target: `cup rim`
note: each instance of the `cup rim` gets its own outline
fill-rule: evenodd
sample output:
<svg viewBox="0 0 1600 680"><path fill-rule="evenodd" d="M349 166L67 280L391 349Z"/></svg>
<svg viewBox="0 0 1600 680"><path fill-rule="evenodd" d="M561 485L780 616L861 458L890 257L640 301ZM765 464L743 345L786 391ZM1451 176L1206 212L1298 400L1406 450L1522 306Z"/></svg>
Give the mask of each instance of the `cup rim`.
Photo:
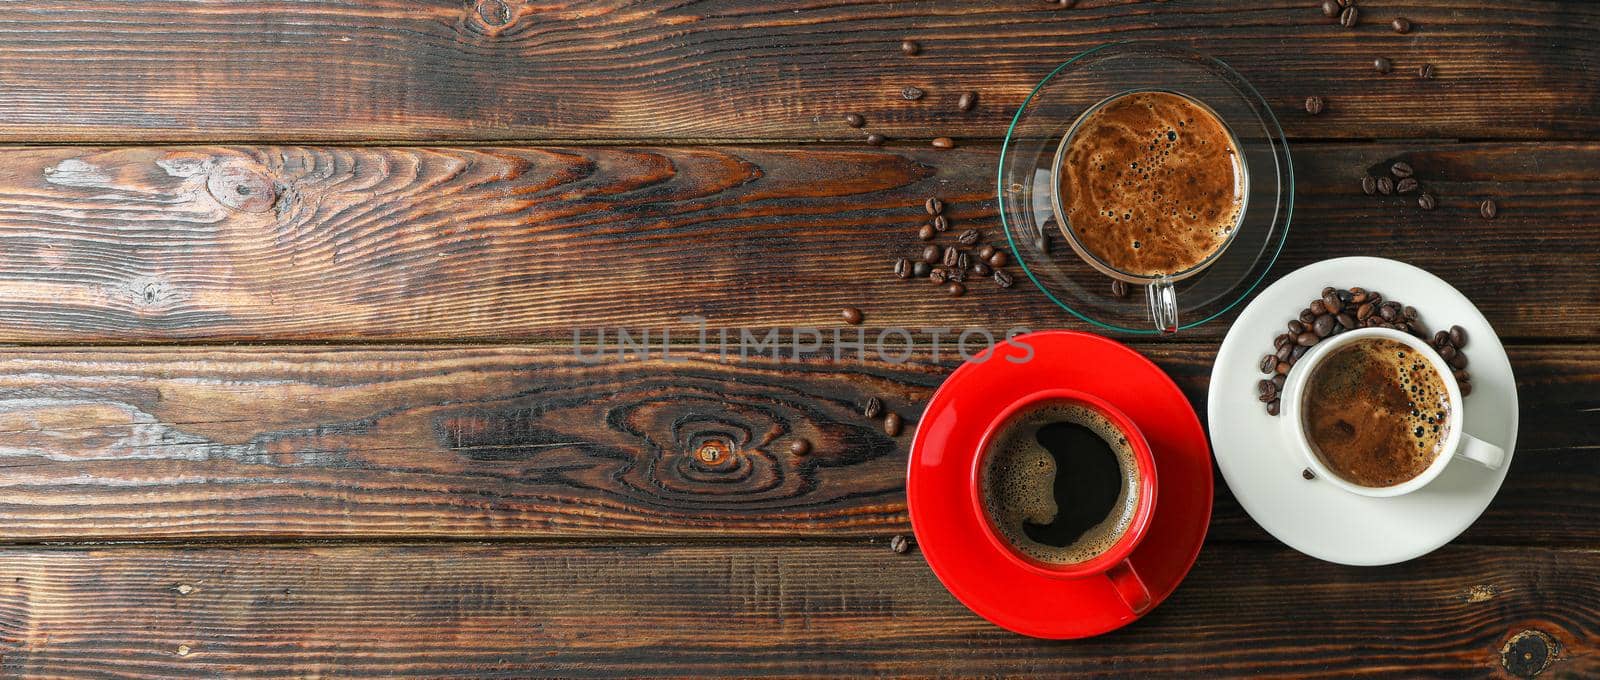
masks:
<svg viewBox="0 0 1600 680"><path fill-rule="evenodd" d="M1318 477L1349 493L1376 498L1400 496L1421 489L1438 477L1453 459L1461 441L1464 416L1459 386L1445 360L1426 342L1402 331L1385 328L1362 328L1343 333L1318 343L1294 365L1285 382L1282 415L1301 456ZM1309 376L1317 364L1339 347L1369 337L1383 337L1403 343L1426 358L1434 370L1440 373L1450 402L1449 431L1434 461L1423 472L1401 483L1384 487L1368 487L1353 483L1329 469L1315 452L1302 424L1304 393L1309 385Z"/></svg>
<svg viewBox="0 0 1600 680"><path fill-rule="evenodd" d="M1128 558L1147 533L1156 505L1156 470L1152 451L1142 432L1131 418L1105 400L1088 393L1067 388L1054 388L1035 392L1016 399L986 425L971 466L969 477L969 501L984 536L1002 555L1023 569L1050 578L1080 578L1105 572ZM1139 497L1133 517L1123 535L1106 551L1088 560L1066 565L1046 563L1028 556L1013 548L1000 534L989 515L982 493L982 473L989 449L1005 423L1019 412L1045 401L1072 401L1092 408L1108 419L1128 439L1139 474Z"/></svg>

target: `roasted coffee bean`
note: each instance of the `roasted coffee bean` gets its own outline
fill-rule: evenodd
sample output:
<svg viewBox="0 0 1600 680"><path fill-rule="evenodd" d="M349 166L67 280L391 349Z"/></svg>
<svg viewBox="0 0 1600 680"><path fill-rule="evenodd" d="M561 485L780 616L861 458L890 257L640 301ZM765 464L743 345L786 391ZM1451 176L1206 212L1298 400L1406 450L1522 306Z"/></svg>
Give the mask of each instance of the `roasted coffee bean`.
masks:
<svg viewBox="0 0 1600 680"><path fill-rule="evenodd" d="M1260 371L1263 373L1271 373L1278 360L1275 354L1268 354L1263 357L1260 366Z"/></svg>
<svg viewBox="0 0 1600 680"><path fill-rule="evenodd" d="M1258 389L1262 390L1258 393L1258 400L1264 403L1269 402L1277 398L1278 394L1277 390L1269 380L1262 380L1258 382Z"/></svg>
<svg viewBox="0 0 1600 680"><path fill-rule="evenodd" d="M961 270L965 271L972 269L972 259L968 252L963 251L958 254L956 267Z"/></svg>
<svg viewBox="0 0 1600 680"><path fill-rule="evenodd" d="M1337 292L1335 288L1331 286L1326 287L1320 292L1319 297L1328 295Z"/></svg>
<svg viewBox="0 0 1600 680"><path fill-rule="evenodd" d="M955 142L952 138L946 137L936 137L931 142L932 146L939 149L951 149L956 146Z"/></svg>
<svg viewBox="0 0 1600 680"><path fill-rule="evenodd" d="M948 267L953 267L957 266L960 252L953 246L947 246L944 250L942 256L942 263Z"/></svg>
<svg viewBox="0 0 1600 680"><path fill-rule="evenodd" d="M1459 350L1447 344L1436 349L1441 358L1448 362L1450 360L1455 357Z"/></svg>
<svg viewBox="0 0 1600 680"><path fill-rule="evenodd" d="M1434 334L1431 340L1431 345L1437 348L1442 346L1450 342L1450 337L1448 332L1444 330L1440 330Z"/></svg>
<svg viewBox="0 0 1600 680"><path fill-rule="evenodd" d="M978 248L976 252L978 259L987 261L997 250L991 245L985 245Z"/></svg>
<svg viewBox="0 0 1600 680"><path fill-rule="evenodd" d="M896 535L890 539L890 547L893 552L897 554L906 554L909 550L909 541L902 535Z"/></svg>
<svg viewBox="0 0 1600 680"><path fill-rule="evenodd" d="M1272 394L1276 391L1276 387L1270 379L1260 379L1257 383L1257 390L1259 395L1268 395ZM1262 371L1266 373L1270 371Z"/></svg>
<svg viewBox="0 0 1600 680"><path fill-rule="evenodd" d="M1296 339L1297 344L1301 346L1308 347L1314 345L1321 339L1315 332L1306 331L1299 334Z"/></svg>
<svg viewBox="0 0 1600 680"><path fill-rule="evenodd" d="M902 279L909 279L912 275L912 264L907 258L900 258L895 261L893 270L896 277Z"/></svg>
<svg viewBox="0 0 1600 680"><path fill-rule="evenodd" d="M1379 315L1385 322L1392 322L1399 318L1399 314L1392 308L1386 305L1379 308Z"/></svg>
<svg viewBox="0 0 1600 680"><path fill-rule="evenodd" d="M866 144L874 146L881 146L887 141L886 137L880 134L872 133L866 137Z"/></svg>
<svg viewBox="0 0 1600 680"><path fill-rule="evenodd" d="M902 427L902 420L898 413L893 412L889 412L885 417L883 421L883 431L889 436L894 437L900 434Z"/></svg>
<svg viewBox="0 0 1600 680"><path fill-rule="evenodd" d="M1319 315L1312 313L1311 309L1305 309L1300 312L1298 319L1304 324L1308 326L1314 323L1318 316Z"/></svg>
<svg viewBox="0 0 1600 680"><path fill-rule="evenodd" d="M1376 192L1376 179L1370 175L1367 175L1362 178L1361 183L1363 193L1367 195L1374 195Z"/></svg>
<svg viewBox="0 0 1600 680"><path fill-rule="evenodd" d="M1269 416L1277 416L1280 411L1280 400L1274 400L1267 403L1266 410Z"/></svg>
<svg viewBox="0 0 1600 680"><path fill-rule="evenodd" d="M1311 480L1315 479L1315 473L1308 468L1303 468L1302 475L1303 479L1307 480Z"/></svg>
<svg viewBox="0 0 1600 680"><path fill-rule="evenodd" d="M1343 304L1338 295L1339 290L1326 295L1322 299L1325 309L1330 313L1337 313L1342 310Z"/></svg>
<svg viewBox="0 0 1600 680"><path fill-rule="evenodd" d="M1274 341L1274 345L1275 349L1283 347L1293 342L1293 337L1286 333L1277 336Z"/></svg>
<svg viewBox="0 0 1600 680"><path fill-rule="evenodd" d="M1373 67L1375 71L1381 74L1387 74L1391 72L1392 68L1392 62L1388 58L1382 57L1376 57L1373 61Z"/></svg>
<svg viewBox="0 0 1600 680"><path fill-rule="evenodd" d="M913 278L926 278L929 274L931 270L931 266L928 262L922 261L916 261L912 263L912 272Z"/></svg>
<svg viewBox="0 0 1600 680"><path fill-rule="evenodd" d="M1296 345L1292 337L1290 343L1282 347L1278 348L1274 355L1278 361L1283 362L1288 361Z"/></svg>
<svg viewBox="0 0 1600 680"><path fill-rule="evenodd" d="M1309 115L1318 115L1323 112L1325 105L1325 100L1320 96L1310 96L1305 101L1305 109Z"/></svg>
<svg viewBox="0 0 1600 680"><path fill-rule="evenodd" d="M1335 318L1331 315L1323 315L1315 318L1311 326L1312 331L1317 338L1325 338L1332 334L1335 322Z"/></svg>
<svg viewBox="0 0 1600 680"><path fill-rule="evenodd" d="M968 246L975 245L981 238L981 233L975 229L967 229L960 234L957 239L960 244Z"/></svg>
<svg viewBox="0 0 1600 680"><path fill-rule="evenodd" d="M1459 389L1462 396L1465 397L1471 394L1472 390L1472 383L1469 381L1461 381L1459 384Z"/></svg>
<svg viewBox="0 0 1600 680"><path fill-rule="evenodd" d="M1397 178L1409 178L1413 176L1415 170L1408 163L1401 161L1397 161L1390 166L1391 173Z"/></svg>
<svg viewBox="0 0 1600 680"><path fill-rule="evenodd" d="M1335 317L1338 324L1347 330L1356 328L1358 327L1356 319L1347 312L1342 312Z"/></svg>
<svg viewBox="0 0 1600 680"><path fill-rule="evenodd" d="M1426 210L1433 210L1437 204L1436 200L1430 193L1422 193L1418 199L1418 204L1421 209Z"/></svg>
<svg viewBox="0 0 1600 680"><path fill-rule="evenodd" d="M948 220L942 213L934 217L931 223L936 232L943 232L948 230L949 226Z"/></svg>
<svg viewBox="0 0 1600 680"><path fill-rule="evenodd" d="M1332 18L1336 17L1340 14L1341 6L1333 0L1324 0L1321 6L1321 10L1325 17Z"/></svg>
<svg viewBox="0 0 1600 680"><path fill-rule="evenodd" d="M931 264L939 261L943 251L936 245L928 245L923 248L921 256L921 260Z"/></svg>
<svg viewBox="0 0 1600 680"><path fill-rule="evenodd" d="M1382 302L1383 298L1382 294L1376 291L1368 291L1368 301L1376 305Z"/></svg>
<svg viewBox="0 0 1600 680"><path fill-rule="evenodd" d="M977 104L978 94L972 91L968 91L963 93L958 100L957 106L960 111L967 112L973 110Z"/></svg>
<svg viewBox="0 0 1600 680"><path fill-rule="evenodd" d="M902 53L908 56L913 56L918 55L921 51L921 47L918 42L911 40L904 40L900 46Z"/></svg>
<svg viewBox="0 0 1600 680"><path fill-rule="evenodd" d="M1012 276L1004 271L997 269L993 272L993 279L999 287L1010 289L1014 284L1014 280Z"/></svg>
<svg viewBox="0 0 1600 680"><path fill-rule="evenodd" d="M902 88L901 93L902 98L909 101L919 100L925 96L925 91L919 88L912 86L906 86Z"/></svg>
<svg viewBox="0 0 1600 680"><path fill-rule="evenodd" d="M1396 192L1402 194L1408 194L1418 189L1418 183L1416 179L1411 177L1407 177L1399 180L1395 186Z"/></svg>
<svg viewBox="0 0 1600 680"><path fill-rule="evenodd" d="M965 286L959 282L952 282L947 285L946 290L949 295L953 297L959 297L965 294L966 290Z"/></svg>
<svg viewBox="0 0 1600 680"><path fill-rule="evenodd" d="M931 224L923 224L919 229L917 235L918 239L922 241L930 241L935 238L936 232Z"/></svg>
<svg viewBox="0 0 1600 680"><path fill-rule="evenodd" d="M883 412L883 404L880 398L876 397L870 397L867 401L863 409L863 415L870 419L877 419Z"/></svg>
<svg viewBox="0 0 1600 680"><path fill-rule="evenodd" d="M1458 351L1454 357L1446 362L1452 367L1458 369L1465 369L1468 365L1468 361L1467 356L1463 353Z"/></svg>
<svg viewBox="0 0 1600 680"><path fill-rule="evenodd" d="M1346 28L1352 28L1357 25L1359 18L1359 11L1355 6L1351 5L1345 7L1343 11L1340 15L1339 23Z"/></svg>
<svg viewBox="0 0 1600 680"><path fill-rule="evenodd" d="M1282 361L1274 368L1275 373L1281 375L1286 375L1289 371L1291 367L1290 363L1286 361Z"/></svg>
<svg viewBox="0 0 1600 680"><path fill-rule="evenodd" d="M1413 307L1408 305L1403 308L1402 315L1408 320L1413 321L1419 319L1419 312Z"/></svg>
<svg viewBox="0 0 1600 680"><path fill-rule="evenodd" d="M1293 320L1290 320L1286 325L1288 332L1294 335L1298 335L1307 330L1305 324L1297 319Z"/></svg>
<svg viewBox="0 0 1600 680"><path fill-rule="evenodd" d="M857 128L863 127L865 123L864 117L858 114L852 113L845 115L845 121L850 127Z"/></svg>
<svg viewBox="0 0 1600 680"><path fill-rule="evenodd" d="M988 276L992 274L993 270L988 264L981 261L974 261L971 268L974 274L981 276Z"/></svg>
<svg viewBox="0 0 1600 680"><path fill-rule="evenodd" d="M1409 32L1411 28L1411 23L1406 18L1398 17L1391 22L1392 29L1397 33L1401 34L1405 34Z"/></svg>
<svg viewBox="0 0 1600 680"><path fill-rule="evenodd" d="M810 453L812 446L808 440L804 439L796 439L790 444L789 449L791 453L796 456L804 456Z"/></svg>
<svg viewBox="0 0 1600 680"><path fill-rule="evenodd" d="M1271 379L1275 386L1279 388L1280 392L1284 386L1286 381L1286 376L1280 375L1274 375Z"/></svg>
<svg viewBox="0 0 1600 680"><path fill-rule="evenodd" d="M1371 328L1380 326L1383 323L1381 317L1377 315L1373 315L1363 321L1363 327Z"/></svg>
<svg viewBox="0 0 1600 680"><path fill-rule="evenodd" d="M1385 195L1392 195L1394 188L1393 180L1388 177L1381 177L1377 179L1377 189L1380 194Z"/></svg>
<svg viewBox="0 0 1600 680"><path fill-rule="evenodd" d="M1328 313L1326 307L1320 298L1311 302L1308 308L1309 313L1318 316ZM1305 313L1303 310L1302 315Z"/></svg>
<svg viewBox="0 0 1600 680"><path fill-rule="evenodd" d="M947 280L951 282L963 282L967 279L965 270L953 267L946 267L946 272Z"/></svg>
<svg viewBox="0 0 1600 680"><path fill-rule="evenodd" d="M941 214L944 209L944 204L941 199L934 197L930 197L925 202L924 206L927 213L931 216L935 216Z"/></svg>
<svg viewBox="0 0 1600 680"><path fill-rule="evenodd" d="M1463 381L1470 380L1470 376L1469 372L1463 369L1455 369L1451 372L1454 378L1459 381Z"/></svg>
<svg viewBox="0 0 1600 680"><path fill-rule="evenodd" d="M1492 199L1485 199L1480 204L1480 215L1485 219L1495 219L1498 213L1498 207L1496 202Z"/></svg>
<svg viewBox="0 0 1600 680"><path fill-rule="evenodd" d="M841 316L845 322L853 325L860 324L863 318L862 312L858 308L848 307L841 310Z"/></svg>
<svg viewBox="0 0 1600 680"><path fill-rule="evenodd" d="M1008 262L1008 257L1005 252L996 250L988 259L988 263L993 267L998 268L1005 266Z"/></svg>
<svg viewBox="0 0 1600 680"><path fill-rule="evenodd" d="M1355 305L1360 305L1367 302L1369 298L1369 293L1365 289L1358 287L1350 288L1351 294L1350 302Z"/></svg>
<svg viewBox="0 0 1600 680"><path fill-rule="evenodd" d="M1450 344L1458 348L1463 348L1467 342L1467 334L1464 328L1458 325L1452 325L1448 331L1448 340Z"/></svg>
<svg viewBox="0 0 1600 680"><path fill-rule="evenodd" d="M948 281L948 276L946 270L941 267L934 267L929 273L928 277L935 285L942 285Z"/></svg>
<svg viewBox="0 0 1600 680"><path fill-rule="evenodd" d="M1420 66L1417 72L1419 78L1426 79L1433 79L1436 74L1436 68L1431 64L1425 64Z"/></svg>
<svg viewBox="0 0 1600 680"><path fill-rule="evenodd" d="M1291 365L1296 362L1309 350L1309 346L1297 344L1291 348L1291 352L1289 360L1288 360Z"/></svg>
<svg viewBox="0 0 1600 680"><path fill-rule="evenodd" d="M1360 321L1364 321L1373 314L1374 305L1370 302L1366 302L1358 307L1355 318Z"/></svg>

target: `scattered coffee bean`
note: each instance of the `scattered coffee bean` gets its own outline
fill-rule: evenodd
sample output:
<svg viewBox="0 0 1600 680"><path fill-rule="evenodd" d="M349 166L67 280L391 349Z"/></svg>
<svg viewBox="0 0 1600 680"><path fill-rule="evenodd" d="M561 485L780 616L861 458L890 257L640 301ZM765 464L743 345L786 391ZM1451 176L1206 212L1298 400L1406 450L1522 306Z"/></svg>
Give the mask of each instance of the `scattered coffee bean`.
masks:
<svg viewBox="0 0 1600 680"><path fill-rule="evenodd" d="M1325 338L1332 334L1335 322L1335 318L1330 315L1323 315L1316 318L1312 325L1312 332L1318 338Z"/></svg>
<svg viewBox="0 0 1600 680"><path fill-rule="evenodd" d="M1309 350L1309 346L1305 346L1297 344L1291 347L1290 357L1288 361L1291 365L1295 363Z"/></svg>
<svg viewBox="0 0 1600 680"><path fill-rule="evenodd" d="M1287 322L1286 327L1290 334L1298 335L1306 330L1305 324L1296 318Z"/></svg>
<svg viewBox="0 0 1600 680"><path fill-rule="evenodd" d="M1472 390L1472 383L1469 381L1459 381L1459 387L1461 395L1465 397L1471 394Z"/></svg>
<svg viewBox="0 0 1600 680"><path fill-rule="evenodd" d="M1358 287L1353 287L1349 289L1351 294L1350 302L1358 305L1364 303L1368 300L1369 293L1365 289Z"/></svg>
<svg viewBox="0 0 1600 680"><path fill-rule="evenodd" d="M1126 298L1129 294L1129 287L1127 283L1118 279L1113 279L1111 285L1111 292L1114 297L1121 298Z"/></svg>
<svg viewBox="0 0 1600 680"><path fill-rule="evenodd" d="M1450 342L1450 337L1448 331L1440 330L1435 333L1430 343L1436 348Z"/></svg>
<svg viewBox="0 0 1600 680"><path fill-rule="evenodd" d="M1457 352L1456 348L1447 344L1437 348L1437 350L1441 358L1448 362L1449 360L1453 359Z"/></svg>
<svg viewBox="0 0 1600 680"><path fill-rule="evenodd" d="M1273 400L1267 404L1267 412L1270 416L1274 416L1278 415L1280 408L1280 400Z"/></svg>
<svg viewBox="0 0 1600 680"><path fill-rule="evenodd" d="M877 419L883 412L883 404L880 398L876 397L870 397L867 401L863 409L863 415L870 419Z"/></svg>
<svg viewBox="0 0 1600 680"><path fill-rule="evenodd" d="M928 278L936 285L944 285L948 280L948 275L945 269L941 267L934 267L930 272Z"/></svg>
<svg viewBox="0 0 1600 680"><path fill-rule="evenodd" d="M858 308L848 307L841 310L841 317L848 323L854 325L861 324L863 317L862 313Z"/></svg>
<svg viewBox="0 0 1600 680"><path fill-rule="evenodd" d="M1436 199L1430 194L1425 192L1420 195L1418 199L1418 204L1421 209L1426 210L1432 210L1437 206Z"/></svg>
<svg viewBox="0 0 1600 680"><path fill-rule="evenodd" d="M1268 354L1263 356L1260 366L1260 371L1263 373L1271 373L1276 365L1278 360L1276 354Z"/></svg>
<svg viewBox="0 0 1600 680"><path fill-rule="evenodd" d="M1436 68L1431 64L1424 64L1418 68L1417 74L1419 78L1426 79L1433 79L1436 74Z"/></svg>
<svg viewBox="0 0 1600 680"><path fill-rule="evenodd" d="M1410 321L1414 321L1418 319L1419 313L1413 306L1404 306L1402 313L1403 317Z"/></svg>
<svg viewBox="0 0 1600 680"><path fill-rule="evenodd" d="M1418 183L1416 179L1411 177L1406 177L1398 181L1395 186L1396 192L1402 194L1408 194L1418 189Z"/></svg>
<svg viewBox="0 0 1600 680"><path fill-rule="evenodd" d="M937 233L931 223L924 223L919 229L917 235L918 239L922 241L930 241L934 239Z"/></svg>
<svg viewBox="0 0 1600 680"><path fill-rule="evenodd" d="M895 261L893 270L896 277L902 279L909 279L912 275L912 264L907 258L900 258Z"/></svg>
<svg viewBox="0 0 1600 680"><path fill-rule="evenodd" d="M1327 294L1322 297L1322 301L1327 312L1329 313L1336 314L1342 310L1343 302L1337 292Z"/></svg>
<svg viewBox="0 0 1600 680"><path fill-rule="evenodd" d="M968 112L974 109L978 100L978 94L973 91L967 91L962 94L958 100L957 107L960 111Z"/></svg>
<svg viewBox="0 0 1600 680"><path fill-rule="evenodd" d="M894 437L900 434L902 427L902 420L898 413L890 412L884 417L883 424L883 431L889 436Z"/></svg>
<svg viewBox="0 0 1600 680"><path fill-rule="evenodd" d="M947 280L951 282L964 282L966 279L966 271L953 267L944 267Z"/></svg>
<svg viewBox="0 0 1600 680"><path fill-rule="evenodd" d="M988 262L992 267L999 268L1005 266L1008 262L1008 257L1006 253L997 250L988 258Z"/></svg>
<svg viewBox="0 0 1600 680"><path fill-rule="evenodd" d="M1376 57L1373 61L1373 67L1375 71L1381 74L1387 74L1391 72L1392 68L1392 63L1390 59L1383 57Z"/></svg>
<svg viewBox="0 0 1600 680"><path fill-rule="evenodd" d="M1468 365L1467 355L1458 351L1454 357L1447 361L1450 366L1457 369L1465 369Z"/></svg>
<svg viewBox="0 0 1600 680"><path fill-rule="evenodd" d="M889 545L892 551L897 554L906 554L909 550L909 541L902 535L896 535L891 538Z"/></svg>
<svg viewBox="0 0 1600 680"><path fill-rule="evenodd" d="M1077 0L1048 0L1046 1L1057 5L1063 9L1067 9L1073 7Z"/></svg>
<svg viewBox="0 0 1600 680"><path fill-rule="evenodd" d="M1342 312L1335 317L1338 325L1344 330L1350 330L1358 327L1357 321L1352 315L1347 312Z"/></svg>
<svg viewBox="0 0 1600 680"><path fill-rule="evenodd" d="M993 273L993 280L999 287L1009 289L1014 285L1014 280L1012 276L1003 270L995 269Z"/></svg>
<svg viewBox="0 0 1600 680"><path fill-rule="evenodd" d="M1459 381L1463 381L1470 380L1470 373L1463 369L1452 369L1452 375Z"/></svg>
<svg viewBox="0 0 1600 680"><path fill-rule="evenodd" d="M1264 403L1269 402L1277 398L1277 389L1270 380L1260 380L1258 383L1258 400Z"/></svg>
<svg viewBox="0 0 1600 680"><path fill-rule="evenodd" d="M948 267L953 267L957 266L960 252L953 246L948 246L943 250L942 260L943 264Z"/></svg>
<svg viewBox="0 0 1600 680"><path fill-rule="evenodd" d="M1383 323L1381 316L1374 315L1366 319L1363 323L1363 327L1376 327L1382 325Z"/></svg>
<svg viewBox="0 0 1600 680"><path fill-rule="evenodd" d="M1411 23L1406 18L1398 17L1392 21L1391 26L1396 33L1405 34L1409 32L1411 28Z"/></svg>
<svg viewBox="0 0 1600 680"><path fill-rule="evenodd" d="M901 93L902 98L909 101L919 100L925 96L925 91L919 88L912 86L906 86L902 88Z"/></svg>
<svg viewBox="0 0 1600 680"><path fill-rule="evenodd" d="M905 40L900 44L900 49L902 53L908 56L913 56L918 55L921 51L921 47L918 42L911 40Z"/></svg>
<svg viewBox="0 0 1600 680"><path fill-rule="evenodd" d="M1359 15L1359 11L1354 5L1347 5L1340 15L1339 23L1346 28L1352 28L1358 23Z"/></svg>
<svg viewBox="0 0 1600 680"><path fill-rule="evenodd" d="M956 267L961 270L970 270L972 267L972 260L970 254L964 251L963 251L958 254Z"/></svg>
<svg viewBox="0 0 1600 680"><path fill-rule="evenodd" d="M1379 316L1385 321L1393 322L1400 317L1399 311L1389 304L1386 304L1379 307Z"/></svg>
<svg viewBox="0 0 1600 680"><path fill-rule="evenodd" d="M1370 302L1366 302L1358 308L1355 318L1360 321L1364 321L1373 314L1374 304Z"/></svg>
<svg viewBox="0 0 1600 680"><path fill-rule="evenodd" d="M1323 112L1325 105L1325 100L1320 96L1310 96L1305 101L1305 109L1309 115L1318 115Z"/></svg>
<svg viewBox="0 0 1600 680"><path fill-rule="evenodd" d="M921 260L931 264L939 261L943 252L937 245L928 245L923 248L921 256Z"/></svg>
<svg viewBox="0 0 1600 680"><path fill-rule="evenodd" d="M931 145L936 148L943 149L951 149L955 147L955 143L954 140L948 137L938 137L931 140Z"/></svg>
<svg viewBox="0 0 1600 680"><path fill-rule="evenodd" d="M1361 184L1363 192L1367 195L1372 195L1376 193L1376 179L1370 175L1362 177Z"/></svg>
<svg viewBox="0 0 1600 680"><path fill-rule="evenodd" d="M1286 382L1286 376L1280 375L1274 375L1271 379L1275 386L1281 390L1284 386Z"/></svg>
<svg viewBox="0 0 1600 680"><path fill-rule="evenodd" d="M1308 468L1303 468L1302 475L1303 479L1308 480L1312 480L1315 478L1315 474ZM1272 415L1276 415L1275 413Z"/></svg>
<svg viewBox="0 0 1600 680"><path fill-rule="evenodd" d="M1274 343L1274 348L1279 349L1293 342L1293 337L1286 333L1275 336Z"/></svg>
<svg viewBox="0 0 1600 680"><path fill-rule="evenodd" d="M912 272L913 278L924 278L928 277L931 270L931 266L928 262L922 261L916 261L912 263Z"/></svg>
<svg viewBox="0 0 1600 680"><path fill-rule="evenodd" d="M1392 195L1394 188L1393 180L1388 177L1379 177L1376 182L1378 192L1383 195Z"/></svg>
<svg viewBox="0 0 1600 680"><path fill-rule="evenodd" d="M1298 319L1309 328L1315 321L1319 315L1315 314L1308 308L1301 311Z"/></svg>
<svg viewBox="0 0 1600 680"><path fill-rule="evenodd" d="M981 238L981 233L975 229L967 229L960 234L957 239L960 244L968 246L975 245Z"/></svg>
<svg viewBox="0 0 1600 680"><path fill-rule="evenodd" d="M1331 286L1323 288L1318 297L1321 297L1336 293L1336 289Z"/></svg>
<svg viewBox="0 0 1600 680"><path fill-rule="evenodd" d="M882 134L872 133L866 137L866 144L874 146L881 146L888 140Z"/></svg>
<svg viewBox="0 0 1600 680"><path fill-rule="evenodd" d="M949 223L947 218L942 213L934 217L931 223L934 229L939 232L943 232L949 229Z"/></svg>
<svg viewBox="0 0 1600 680"><path fill-rule="evenodd" d="M935 216L941 214L944 209L944 205L941 199L934 197L930 197L925 202L924 206L927 213L931 216Z"/></svg>
<svg viewBox="0 0 1600 680"><path fill-rule="evenodd" d="M1290 343L1278 348L1274 355L1279 362L1287 362L1291 356L1294 348L1298 346L1294 342L1293 336L1290 336Z"/></svg>
<svg viewBox="0 0 1600 680"><path fill-rule="evenodd" d="M1282 375L1286 375L1289 371L1292 365L1287 361L1280 361L1275 368L1275 373Z"/></svg>
<svg viewBox="0 0 1600 680"><path fill-rule="evenodd" d="M1391 172L1396 178L1408 178L1413 176L1414 170L1409 164L1402 161L1392 163Z"/></svg>
<svg viewBox="0 0 1600 680"><path fill-rule="evenodd" d="M1324 0L1321 6L1321 10L1325 17L1332 18L1339 16L1341 5L1333 0Z"/></svg>
<svg viewBox="0 0 1600 680"><path fill-rule="evenodd" d="M979 276L990 276L995 270L986 263L980 260L975 260L972 265L972 269L973 273Z"/></svg>
<svg viewBox="0 0 1600 680"><path fill-rule="evenodd" d="M976 252L977 257L981 260L987 261L997 250L991 245L983 245Z"/></svg>
<svg viewBox="0 0 1600 680"><path fill-rule="evenodd" d="M1452 325L1448 331L1447 337L1450 344L1458 348L1463 348L1467 342L1467 334L1464 328L1458 325Z"/></svg>
<svg viewBox="0 0 1600 680"><path fill-rule="evenodd" d="M853 113L845 115L845 121L850 127L857 128L862 128L865 124L865 120L863 116Z"/></svg>
<svg viewBox="0 0 1600 680"><path fill-rule="evenodd" d="M966 290L965 286L961 283L957 282L950 282L947 287L946 290L949 295L953 297L959 297L965 294Z"/></svg>
<svg viewBox="0 0 1600 680"><path fill-rule="evenodd" d="M1480 204L1480 215L1485 219L1495 219L1498 213L1498 207L1496 202L1492 199L1485 199Z"/></svg>
<svg viewBox="0 0 1600 680"><path fill-rule="evenodd" d="M1314 345L1321 339L1318 335L1311 331L1307 331L1299 334L1296 339L1297 345L1304 347L1309 347Z"/></svg>
<svg viewBox="0 0 1600 680"><path fill-rule="evenodd" d="M811 452L812 446L808 440L802 438L794 440L789 447L791 454L798 456L805 456Z"/></svg>

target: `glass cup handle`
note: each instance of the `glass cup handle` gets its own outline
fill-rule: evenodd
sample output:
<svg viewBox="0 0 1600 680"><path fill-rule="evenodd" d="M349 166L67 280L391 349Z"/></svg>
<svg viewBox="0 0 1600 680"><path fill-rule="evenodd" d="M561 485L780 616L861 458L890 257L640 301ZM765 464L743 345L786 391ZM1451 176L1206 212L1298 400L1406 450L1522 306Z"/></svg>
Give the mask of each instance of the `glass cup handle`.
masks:
<svg viewBox="0 0 1600 680"><path fill-rule="evenodd" d="M1134 569L1130 561L1125 559L1105 573L1117 594L1135 615L1141 613L1150 607L1152 598L1149 589Z"/></svg>
<svg viewBox="0 0 1600 680"><path fill-rule="evenodd" d="M1170 282L1163 280L1147 285L1147 295L1151 316L1158 331L1164 334L1172 334L1177 332L1179 325L1177 300L1174 285Z"/></svg>

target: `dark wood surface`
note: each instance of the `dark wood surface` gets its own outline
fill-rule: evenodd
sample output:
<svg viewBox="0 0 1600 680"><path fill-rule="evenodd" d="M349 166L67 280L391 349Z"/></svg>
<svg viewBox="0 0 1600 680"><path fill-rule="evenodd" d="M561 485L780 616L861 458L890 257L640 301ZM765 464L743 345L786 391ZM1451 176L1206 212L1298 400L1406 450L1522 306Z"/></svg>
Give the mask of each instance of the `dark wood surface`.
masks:
<svg viewBox="0 0 1600 680"><path fill-rule="evenodd" d="M0 613L0 674L9 677L433 677L805 675L1583 677L1600 675L1600 281L1600 8L1585 2L1365 2L1354 30L1325 19L1311 0L1254 2L1081 0L1071 10L1035 0L507 1L118 2L0 4ZM1319 563L1274 541L1243 512L1219 477L1210 533L1198 565L1172 599L1128 629L1071 644L1016 637L974 616L945 592L916 552L891 553L888 538L908 533L903 479L911 431L891 439L858 412L876 394L911 423L958 358L918 354L907 364L816 357L785 363L693 353L685 314L717 327L837 327L842 306L861 307L867 327L1085 328L1023 282L1008 292L983 284L955 301L889 276L890 258L913 252L925 197L942 196L956 225L1000 241L993 172L1009 118L1037 80L1082 48L1128 38L1187 44L1228 60L1263 93L1290 135L1297 183L1292 236L1270 279L1329 256L1383 255L1426 267L1469 295L1507 342L1521 400L1518 451L1502 493L1466 534L1424 559L1377 569ZM572 355L573 328L670 328L682 359L587 365ZM1226 317L1171 342L1135 341L1201 407ZM1359 194L1365 169L1404 158L1441 200L1438 211ZM816 443L803 459L786 451L796 435ZM1493 196L1499 219L1480 219L1476 204ZM970 114L953 104L968 89L981 98ZM1308 95L1327 98L1322 116L1303 112ZM1374 56L1394 59L1394 74L1372 73ZM882 149L859 143L868 131L891 137ZM921 102L898 97L906 84L929 92ZM958 139L954 151L927 148L940 135ZM1396 15L1415 24L1405 36L1387 27Z"/></svg>

